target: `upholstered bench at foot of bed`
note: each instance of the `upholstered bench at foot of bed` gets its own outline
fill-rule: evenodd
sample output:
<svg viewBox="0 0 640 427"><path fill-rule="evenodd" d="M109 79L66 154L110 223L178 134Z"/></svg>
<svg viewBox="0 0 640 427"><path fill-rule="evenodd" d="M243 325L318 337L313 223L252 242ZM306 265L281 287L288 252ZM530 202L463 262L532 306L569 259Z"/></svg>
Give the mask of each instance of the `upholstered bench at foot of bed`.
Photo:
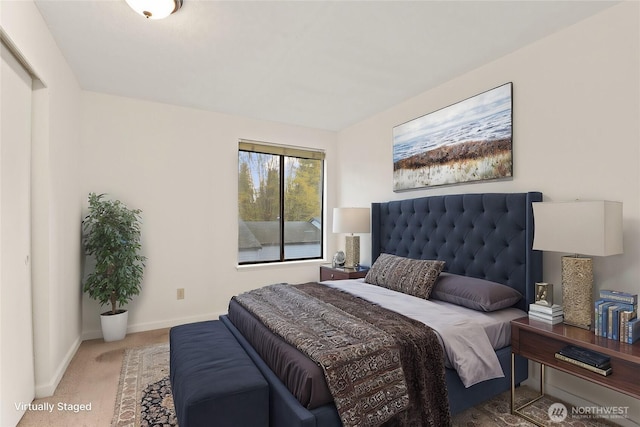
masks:
<svg viewBox="0 0 640 427"><path fill-rule="evenodd" d="M179 427L215 426L222 427L253 426L269 426L269 388L266 380L228 329L219 321L207 321L173 327L170 331L170 379Z"/></svg>
<svg viewBox="0 0 640 427"><path fill-rule="evenodd" d="M269 384L270 390L269 394L270 402L269 411L270 427L341 427L342 423L334 404L330 403L313 409L307 409L293 396L287 388L260 357L256 351L242 335L229 319L226 314L219 318L234 335L260 370Z"/></svg>

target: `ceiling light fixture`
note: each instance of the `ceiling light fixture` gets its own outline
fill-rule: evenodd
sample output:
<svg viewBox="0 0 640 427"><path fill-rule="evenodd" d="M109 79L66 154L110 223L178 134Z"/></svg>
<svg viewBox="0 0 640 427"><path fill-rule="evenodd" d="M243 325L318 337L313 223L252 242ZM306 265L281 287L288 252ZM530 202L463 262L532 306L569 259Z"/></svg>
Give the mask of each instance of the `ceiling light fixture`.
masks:
<svg viewBox="0 0 640 427"><path fill-rule="evenodd" d="M181 0L126 0L127 3L133 10L149 19L162 19L167 17L181 8L183 1Z"/></svg>

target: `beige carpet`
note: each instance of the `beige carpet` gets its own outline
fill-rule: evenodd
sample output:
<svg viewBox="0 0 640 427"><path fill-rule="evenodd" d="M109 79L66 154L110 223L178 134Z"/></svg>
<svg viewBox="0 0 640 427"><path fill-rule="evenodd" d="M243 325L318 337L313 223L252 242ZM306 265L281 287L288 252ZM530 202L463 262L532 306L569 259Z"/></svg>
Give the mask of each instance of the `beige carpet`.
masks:
<svg viewBox="0 0 640 427"><path fill-rule="evenodd" d="M17 426L22 427L110 427L113 418L115 398L117 393L123 358L126 349L161 343L168 343L168 337L169 329L156 330L129 334L121 341L105 343L102 339L89 340L82 342L78 350L70 363L53 396L34 400L33 404L42 404L47 403L55 406L53 411L27 411ZM91 410L77 412L58 409L60 404L77 405L91 403Z"/></svg>
<svg viewBox="0 0 640 427"><path fill-rule="evenodd" d="M169 345L165 344L130 350L125 355L112 427L157 425L166 426L177 426L168 376ZM506 392L497 397L453 417L453 426L478 427L492 426L507 427L520 426L525 427L534 425L510 413L510 393ZM530 416L547 425L593 427L608 426L613 425L605 420L572 418L571 415L561 422L550 423L548 408L553 404L559 403L556 399L545 397L524 410ZM536 392L528 387L522 387L517 390L517 406L536 396ZM566 405L569 414L571 410L570 405Z"/></svg>

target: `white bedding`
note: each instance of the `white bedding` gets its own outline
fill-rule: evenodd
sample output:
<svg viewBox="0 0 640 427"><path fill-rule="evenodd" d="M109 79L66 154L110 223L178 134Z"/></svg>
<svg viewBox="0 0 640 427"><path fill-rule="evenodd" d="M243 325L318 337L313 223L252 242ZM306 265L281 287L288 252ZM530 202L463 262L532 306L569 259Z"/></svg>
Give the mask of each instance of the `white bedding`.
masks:
<svg viewBox="0 0 640 427"><path fill-rule="evenodd" d="M455 369L466 388L489 379L505 377L494 350L510 345L510 320L525 316L525 312L519 309L511 308L488 313L473 310L445 302L434 300L426 300L378 286L364 283L364 279L345 280L321 282L322 284L339 289L426 324L436 331L444 350L446 366Z"/></svg>

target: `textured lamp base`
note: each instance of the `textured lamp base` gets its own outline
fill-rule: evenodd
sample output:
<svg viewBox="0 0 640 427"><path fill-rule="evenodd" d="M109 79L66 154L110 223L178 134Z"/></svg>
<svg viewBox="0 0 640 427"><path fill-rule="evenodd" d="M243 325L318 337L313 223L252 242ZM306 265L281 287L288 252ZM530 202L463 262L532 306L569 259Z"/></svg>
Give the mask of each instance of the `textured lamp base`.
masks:
<svg viewBox="0 0 640 427"><path fill-rule="evenodd" d="M582 258L571 256L564 256L562 259L562 272L564 323L585 329L590 330L593 305L592 289L593 287L593 275L592 262L591 258Z"/></svg>
<svg viewBox="0 0 640 427"><path fill-rule="evenodd" d="M355 268L359 266L360 244L360 240L359 236L346 236L345 255L345 268Z"/></svg>

